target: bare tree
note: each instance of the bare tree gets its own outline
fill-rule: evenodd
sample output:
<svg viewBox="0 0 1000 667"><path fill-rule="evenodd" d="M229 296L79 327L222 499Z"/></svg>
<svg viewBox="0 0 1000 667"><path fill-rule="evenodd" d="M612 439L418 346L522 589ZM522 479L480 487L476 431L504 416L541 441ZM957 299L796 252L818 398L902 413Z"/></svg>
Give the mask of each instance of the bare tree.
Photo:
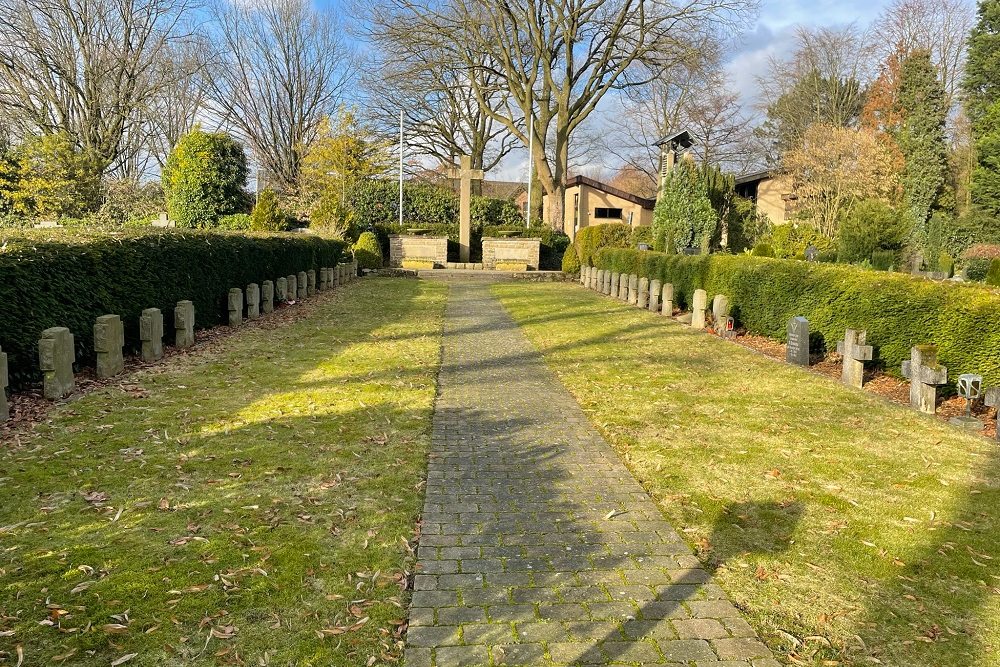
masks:
<svg viewBox="0 0 1000 667"><path fill-rule="evenodd" d="M203 64L201 54L205 49L192 40L175 45L165 51L160 66L164 71L163 77L171 83L162 87L150 102L148 113L148 151L160 167L164 165L167 157L180 138L192 130L197 123L199 115L205 108L205 86L202 80Z"/></svg>
<svg viewBox="0 0 1000 667"><path fill-rule="evenodd" d="M373 38L407 42L445 51L451 67L465 73L481 106L525 145L534 144L532 157L540 183L553 202L561 199L565 189L571 137L610 92L647 84L667 68L689 58L704 34L733 26L752 6L747 0L685 0L675 3L634 0L381 0L380 9L374 12L371 25ZM488 94L494 90L486 75L493 75L492 83L501 85L505 93L502 105L492 106ZM526 129L533 126L534 141L530 143Z"/></svg>
<svg viewBox="0 0 1000 667"><path fill-rule="evenodd" d="M212 27L209 38L214 48L207 61L205 81L208 108L217 116L221 125L230 127L253 151L256 160L273 186L289 194L297 190L303 156L324 118L337 109L354 72L354 59L344 41L336 18L328 12L314 9L308 0L261 0L233 3L221 0L214 6Z"/></svg>
<svg viewBox="0 0 1000 667"><path fill-rule="evenodd" d="M146 104L168 82L159 66L162 54L171 43L186 36L182 22L193 7L194 0L5 0L0 3L0 104L21 135L64 132L81 148L93 155L98 171L133 176L145 146Z"/></svg>

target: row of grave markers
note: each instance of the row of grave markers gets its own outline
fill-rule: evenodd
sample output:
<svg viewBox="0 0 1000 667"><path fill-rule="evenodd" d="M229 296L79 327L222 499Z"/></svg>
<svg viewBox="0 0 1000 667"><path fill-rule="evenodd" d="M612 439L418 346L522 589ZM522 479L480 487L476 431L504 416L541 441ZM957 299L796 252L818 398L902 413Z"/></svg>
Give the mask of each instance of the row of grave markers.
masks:
<svg viewBox="0 0 1000 667"><path fill-rule="evenodd" d="M245 298L247 319L254 320L274 310L275 302L289 302L302 299L349 282L357 277L357 262L335 266L303 271L260 284L250 283L245 289L231 288L228 294L228 323L231 328L242 324ZM75 361L75 341L72 333L67 327L52 327L43 331L39 341L39 365L43 375L43 396L53 401L71 394L75 387L73 368ZM124 326L119 314L97 316L94 326L94 346L96 354L96 375L100 378L110 378L124 371ZM142 310L139 320L142 361L153 362L163 357L163 313L157 307ZM191 300L181 300L174 307L175 347L182 349L194 346L195 307ZM0 350L0 421L10 417L6 393L8 378L7 354Z"/></svg>
<svg viewBox="0 0 1000 667"><path fill-rule="evenodd" d="M583 286L606 295L614 296L635 306L668 316L673 315L674 285L632 274L617 273L593 267L582 267L580 281ZM930 415L936 414L937 387L948 382L947 368L937 363L937 348L933 345L918 345L911 348L911 358L903 362L901 372L910 382L910 403L913 408ZM864 381L864 362L873 359L873 347L866 344L866 331L847 329L843 341L838 342L837 351L843 358L841 379L844 384L860 389ZM790 319L787 326L786 362L802 366L809 366L809 321L801 316ZM982 391L982 376L964 373L958 380L958 392L969 404L982 397L986 406L997 407L1000 419L1000 386ZM713 324L721 337L734 336L734 320L729 316L730 304L727 296L720 294L714 297L712 305ZM706 328L708 307L706 290L698 289L693 293L691 313L677 318L697 329ZM967 412L966 416L951 419L953 424L970 428L981 428L982 424ZM996 435L1000 440L1000 423Z"/></svg>

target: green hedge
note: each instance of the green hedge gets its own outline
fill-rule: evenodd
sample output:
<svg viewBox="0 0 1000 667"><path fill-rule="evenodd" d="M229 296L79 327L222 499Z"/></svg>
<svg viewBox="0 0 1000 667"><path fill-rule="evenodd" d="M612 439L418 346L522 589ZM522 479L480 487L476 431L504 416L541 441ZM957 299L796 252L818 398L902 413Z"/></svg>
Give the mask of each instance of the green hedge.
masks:
<svg viewBox="0 0 1000 667"><path fill-rule="evenodd" d="M38 380L37 340L44 328L67 326L75 336L78 364L88 365L93 359L93 325L97 315L120 314L125 325L127 349L138 350L138 318L143 309L153 307L163 310L166 342L173 339L173 309L178 300L192 300L196 310L196 327L207 328L225 321L225 300L228 290L323 266L336 265L344 244L310 235L272 234L243 234L189 230L106 233L23 233L4 239L5 247L0 253L0 347L8 353L11 387L19 387Z"/></svg>
<svg viewBox="0 0 1000 667"><path fill-rule="evenodd" d="M730 297L735 317L748 331L784 341L788 319L801 315L809 319L811 332L831 351L849 328L867 330L869 343L875 347L876 362L887 371L899 377L901 361L910 357L911 346L928 343L939 345L939 357L953 379L962 373L981 373L989 387L1000 384L1000 293L981 286L957 283L940 283L900 274L864 270L854 267L747 256L684 256L624 249L605 248L596 255L595 267L634 274L675 284L675 299L685 305L690 303L695 289L706 289L710 300L719 292Z"/></svg>

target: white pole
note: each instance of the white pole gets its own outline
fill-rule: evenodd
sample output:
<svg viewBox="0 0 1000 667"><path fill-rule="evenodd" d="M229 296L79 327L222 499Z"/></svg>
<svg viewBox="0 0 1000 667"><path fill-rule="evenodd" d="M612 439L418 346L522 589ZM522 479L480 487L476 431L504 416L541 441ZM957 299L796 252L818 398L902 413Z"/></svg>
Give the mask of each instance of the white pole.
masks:
<svg viewBox="0 0 1000 667"><path fill-rule="evenodd" d="M533 113L529 125L529 153L528 178L527 201L526 223L526 227L530 226L530 217L532 209L532 178L533 156Z"/></svg>
<svg viewBox="0 0 1000 667"><path fill-rule="evenodd" d="M403 134L403 119L404 121L403 110L400 111L399 152L399 206L398 217L399 225L403 226L403 157L404 153L403 144L404 139Z"/></svg>

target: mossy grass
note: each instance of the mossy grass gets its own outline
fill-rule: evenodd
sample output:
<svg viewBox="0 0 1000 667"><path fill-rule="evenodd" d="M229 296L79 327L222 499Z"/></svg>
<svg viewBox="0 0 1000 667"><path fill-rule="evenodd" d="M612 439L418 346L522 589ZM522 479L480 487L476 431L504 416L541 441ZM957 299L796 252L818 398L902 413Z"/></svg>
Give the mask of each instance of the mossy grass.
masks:
<svg viewBox="0 0 1000 667"><path fill-rule="evenodd" d="M1000 552L996 539L1000 525L1000 456L995 443L797 367L784 364L722 340L567 284L502 284L493 289L555 371L725 589L772 648L792 664L985 666L1000 664Z"/></svg>
<svg viewBox="0 0 1000 667"><path fill-rule="evenodd" d="M57 408L44 424L7 440L0 451L0 662L29 665L68 664L106 665L135 653L126 665L343 665L387 664L400 659L400 622L406 615L405 573L413 563L409 545L421 507L445 290L435 283L374 278L320 296L303 306L315 310L294 324L246 329L192 356L176 358Z"/></svg>

